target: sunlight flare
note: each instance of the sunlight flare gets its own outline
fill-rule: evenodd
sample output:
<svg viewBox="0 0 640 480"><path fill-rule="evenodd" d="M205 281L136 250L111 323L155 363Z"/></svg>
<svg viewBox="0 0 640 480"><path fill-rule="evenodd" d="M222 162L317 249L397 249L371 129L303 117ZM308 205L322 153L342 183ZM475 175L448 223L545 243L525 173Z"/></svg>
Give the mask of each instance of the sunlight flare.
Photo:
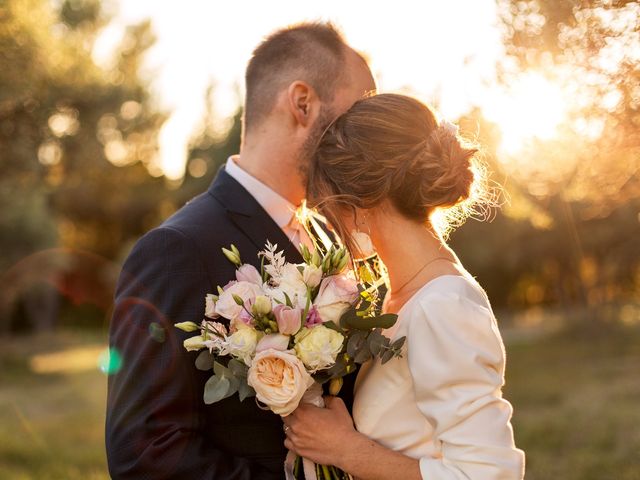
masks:
<svg viewBox="0 0 640 480"><path fill-rule="evenodd" d="M519 78L507 91L497 92L484 105L485 116L500 127L502 137L498 152L510 156L519 152L527 142L533 139L549 140L557 134L558 128L567 117L567 100L560 85L554 83L542 74L538 72L530 72Z"/></svg>

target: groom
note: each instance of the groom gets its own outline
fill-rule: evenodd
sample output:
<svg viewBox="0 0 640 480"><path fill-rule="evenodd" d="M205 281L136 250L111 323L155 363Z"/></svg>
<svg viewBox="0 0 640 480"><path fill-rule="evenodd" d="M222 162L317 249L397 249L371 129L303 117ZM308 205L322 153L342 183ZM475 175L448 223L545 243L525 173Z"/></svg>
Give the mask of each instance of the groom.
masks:
<svg viewBox="0 0 640 480"><path fill-rule="evenodd" d="M288 261L301 262L297 244L309 241L292 214L305 196L305 169L315 145L327 124L376 86L365 60L350 47L330 24L307 23L274 32L256 48L246 70L246 93L243 139L240 155L230 158L207 191L195 198L165 222L140 239L126 261L117 288L114 312L110 330L110 349L121 356L123 367L109 378L106 426L106 441L109 470L113 479L279 479L283 477L284 439L281 417L259 408L252 397L241 403L236 395L209 406L203 403L203 387L210 373L195 369L195 353L184 350L182 342L188 335L173 327L174 322L199 321L203 318L205 294L234 279L235 268L221 254L221 248L236 244L244 261L259 266L257 254L268 240L284 250ZM347 403L352 392L344 388Z"/></svg>

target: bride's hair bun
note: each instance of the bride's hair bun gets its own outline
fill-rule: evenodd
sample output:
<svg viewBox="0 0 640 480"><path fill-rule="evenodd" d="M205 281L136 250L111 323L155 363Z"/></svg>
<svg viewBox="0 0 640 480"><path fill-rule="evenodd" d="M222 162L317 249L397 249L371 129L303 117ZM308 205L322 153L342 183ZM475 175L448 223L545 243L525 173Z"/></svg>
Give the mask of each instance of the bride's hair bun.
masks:
<svg viewBox="0 0 640 480"><path fill-rule="evenodd" d="M460 138L455 130L447 125L441 125L431 132L427 140L422 158L420 158L419 165L423 169L422 176L423 181L421 186L422 203L429 208L451 207L469 198L474 180L473 161L478 149L466 145L465 141Z"/></svg>
<svg viewBox="0 0 640 480"><path fill-rule="evenodd" d="M484 170L478 167L477 149L457 134L457 127L445 121L439 122L430 108L414 98L395 94L379 94L360 100L330 126L320 140L309 170L308 196L311 203L319 205L321 210L338 230L340 234L345 235L336 211L341 206L364 209L373 208L388 200L406 217L422 222L427 221L435 210L456 211L450 216L457 226L470 214L475 194L481 191L482 180L478 174Z"/></svg>

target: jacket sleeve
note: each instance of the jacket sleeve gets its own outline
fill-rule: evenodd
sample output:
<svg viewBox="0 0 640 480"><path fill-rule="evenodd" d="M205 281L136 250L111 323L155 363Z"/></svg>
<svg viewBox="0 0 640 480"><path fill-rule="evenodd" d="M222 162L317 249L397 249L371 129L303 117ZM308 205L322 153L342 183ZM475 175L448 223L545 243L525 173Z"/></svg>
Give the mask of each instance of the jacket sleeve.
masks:
<svg viewBox="0 0 640 480"><path fill-rule="evenodd" d="M109 381L106 424L106 441L109 470L113 480L137 479L234 479L271 478L272 474L262 471L259 466L244 458L234 457L207 443L203 425L202 380L194 365L195 354L186 352L181 342L191 335L174 328L173 323L188 321L200 322L204 311L204 295L211 290L210 281L193 241L181 232L170 227L161 227L150 232L137 243L124 265L117 289L109 343L113 368L120 362L120 369L110 374Z"/></svg>

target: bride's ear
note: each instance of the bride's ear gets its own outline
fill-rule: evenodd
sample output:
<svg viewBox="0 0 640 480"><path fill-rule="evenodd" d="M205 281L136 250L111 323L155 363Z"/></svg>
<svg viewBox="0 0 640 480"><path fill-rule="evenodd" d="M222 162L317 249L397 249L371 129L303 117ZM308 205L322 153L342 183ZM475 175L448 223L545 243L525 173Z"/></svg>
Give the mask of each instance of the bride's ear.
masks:
<svg viewBox="0 0 640 480"><path fill-rule="evenodd" d="M287 97L289 110L296 123L305 128L310 127L314 123L319 111L319 99L314 89L308 83L301 81L295 81L287 88Z"/></svg>

